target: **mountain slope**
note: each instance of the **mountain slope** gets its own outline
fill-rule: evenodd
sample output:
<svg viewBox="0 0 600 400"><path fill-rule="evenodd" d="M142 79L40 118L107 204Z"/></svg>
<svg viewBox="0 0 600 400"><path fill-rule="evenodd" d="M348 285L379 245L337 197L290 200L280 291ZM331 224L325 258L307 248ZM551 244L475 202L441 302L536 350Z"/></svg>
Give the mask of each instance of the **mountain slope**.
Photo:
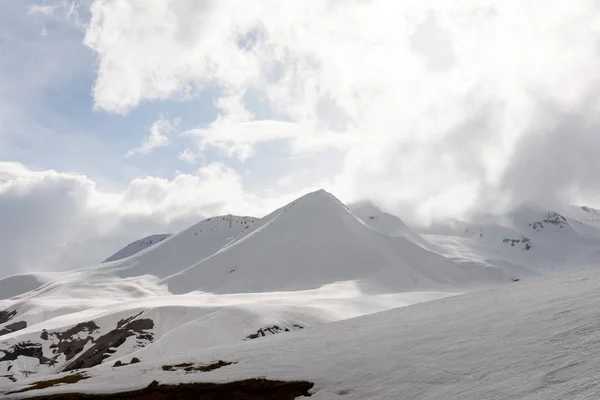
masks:
<svg viewBox="0 0 600 400"><path fill-rule="evenodd" d="M363 289L370 292L392 292L430 289L434 290L464 288L476 285L498 283L510 280L496 271L462 266L453 263L438 254L428 251L403 237L392 237L372 230L355 216L331 194L321 190L304 196L258 221L214 255L184 270L166 278L162 282L167 284L171 293L182 293L197 290L219 293L262 292L311 289L339 281L358 281Z"/></svg>
<svg viewBox="0 0 600 400"><path fill-rule="evenodd" d="M503 215L484 215L477 218L472 223L454 222L434 227L421 235L426 239L438 245L441 253L458 262L480 263L506 269L522 277L534 275L545 275L578 268L590 268L600 265L600 224L594 218L593 209L585 208L566 207L558 211L550 210L536 204L524 204Z"/></svg>
<svg viewBox="0 0 600 400"><path fill-rule="evenodd" d="M108 364L88 370L89 377L77 383L22 393L13 397L80 392L119 392L148 386L154 380L162 384L188 382L230 382L259 377L283 381L302 380L314 383L311 399L385 400L406 398L427 400L440 399L456 400L481 399L594 399L600 397L597 372L600 367L600 355L596 350L600 329L600 269L567 274L525 284L521 283L420 304L329 324L314 328L223 346L191 350L184 353L165 353L160 357L141 356L152 346L158 346L155 355L163 351L158 343L139 351L141 363L115 368ZM174 371L164 366L183 364L201 366L215 363L219 360L230 364L210 372ZM4 385L6 391L18 389L37 379ZM198 336L193 326L188 332L187 338ZM129 356L121 359L129 363Z"/></svg>
<svg viewBox="0 0 600 400"><path fill-rule="evenodd" d="M171 236L171 234L154 234L156 235L151 235L138 240L131 243L114 254L106 259L104 262L108 262L120 260L131 256L153 245L158 243Z"/></svg>
<svg viewBox="0 0 600 400"><path fill-rule="evenodd" d="M123 278L139 276L147 274L162 278L179 271L213 254L242 232L256 221L255 217L227 215L208 218L183 231L169 237L154 246L147 248L132 256L121 260L105 263L95 269L99 271L109 272Z"/></svg>
<svg viewBox="0 0 600 400"><path fill-rule="evenodd" d="M359 202L348 206L351 212L360 219L372 229L386 235L396 237L403 237L428 249L433 250L437 250L437 248L433 243L429 242L413 229L407 225L397 216L384 212L372 203L366 202Z"/></svg>

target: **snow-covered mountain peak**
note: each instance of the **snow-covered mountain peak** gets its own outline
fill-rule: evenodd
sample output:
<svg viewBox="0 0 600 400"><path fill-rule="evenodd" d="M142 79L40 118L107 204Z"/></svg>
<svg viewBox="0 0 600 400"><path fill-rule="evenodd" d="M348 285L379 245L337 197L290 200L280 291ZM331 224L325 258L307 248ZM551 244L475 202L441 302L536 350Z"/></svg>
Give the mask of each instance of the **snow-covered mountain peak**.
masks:
<svg viewBox="0 0 600 400"><path fill-rule="evenodd" d="M405 237L383 234L365 224L334 196L322 190L305 195L261 219L212 256L184 270L166 278L161 282L167 285L171 293L181 294L197 290L215 293L264 292L314 289L339 282L354 281L371 290L380 291L431 288L445 288L470 284L474 281L489 282L506 279L495 272L481 271L470 271L419 245Z"/></svg>
<svg viewBox="0 0 600 400"><path fill-rule="evenodd" d="M288 210L293 208L296 209L309 208L313 211L317 209L323 211L340 210L340 208L347 210L347 207L336 197L323 189L319 189L319 190L311 192L302 196L290 203L285 208Z"/></svg>
<svg viewBox="0 0 600 400"><path fill-rule="evenodd" d="M103 261L104 263L109 262L120 260L131 256L162 241L172 235L170 234L154 234L135 241L131 243Z"/></svg>

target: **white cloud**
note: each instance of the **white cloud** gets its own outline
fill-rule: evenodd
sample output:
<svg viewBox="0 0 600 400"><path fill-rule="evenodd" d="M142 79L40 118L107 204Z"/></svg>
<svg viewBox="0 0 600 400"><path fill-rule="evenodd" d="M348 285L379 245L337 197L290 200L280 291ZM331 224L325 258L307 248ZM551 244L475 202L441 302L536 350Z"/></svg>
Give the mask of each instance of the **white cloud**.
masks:
<svg viewBox="0 0 600 400"><path fill-rule="evenodd" d="M491 199L516 199L550 191L519 190L534 184L552 189L553 196L560 189L533 177L527 185L511 185L516 151L526 142L534 153L533 135L543 141L548 135L536 131L540 120L551 120L554 115L577 115L583 127L598 110L599 75L600 11L596 0L581 0L574 4L563 2L502 0L350 1L259 2L171 0L117 0L110 2L96 0L91 8L92 16L84 43L98 55L99 68L94 93L96 107L124 114L144 101L195 96L207 86L219 88L225 95L223 117L204 129L192 131L202 146L211 146L242 160L254 154L256 144L276 140L289 141L295 154L333 147L346 152L342 172L335 179L338 191L356 197L373 197L393 207L424 216L461 213ZM266 99L271 116L257 119L258 112L247 99L234 95L252 89ZM583 175L569 168L561 173L567 182ZM543 124L552 133L552 124Z"/></svg>
<svg viewBox="0 0 600 400"><path fill-rule="evenodd" d="M28 7L28 14L40 14L47 17L53 16L54 12L57 7L58 6L52 5L39 4L35 4Z"/></svg>
<svg viewBox="0 0 600 400"><path fill-rule="evenodd" d="M194 151L194 150L190 148L186 148L178 154L178 159L185 162L189 164L194 164L203 159L201 152L202 151Z"/></svg>
<svg viewBox="0 0 600 400"><path fill-rule="evenodd" d="M274 207L282 204L288 198L278 197L261 199L244 191L240 176L233 170L222 164L212 163L198 169L195 174L179 174L171 180L150 177L134 180L120 192L107 192L98 188L95 183L85 176L53 171L33 171L20 164L0 162L0 233L0 242L3 250L0 277L19 271L32 270L63 270L71 268L79 268L99 262L124 245L145 235L184 228L207 216L229 213L260 215Z"/></svg>
<svg viewBox="0 0 600 400"><path fill-rule="evenodd" d="M154 149L167 146L169 143L169 135L175 132L180 122L179 118L168 120L161 116L159 119L154 122L149 130L149 134L138 148L131 150L126 153L126 157L131 157L135 155L146 155L152 152Z"/></svg>

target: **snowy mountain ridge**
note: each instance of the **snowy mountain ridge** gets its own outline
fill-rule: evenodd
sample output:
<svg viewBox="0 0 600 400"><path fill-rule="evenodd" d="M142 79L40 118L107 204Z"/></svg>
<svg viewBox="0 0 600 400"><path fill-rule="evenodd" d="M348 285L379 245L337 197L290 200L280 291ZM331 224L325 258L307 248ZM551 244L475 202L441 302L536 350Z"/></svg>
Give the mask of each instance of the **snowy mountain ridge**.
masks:
<svg viewBox="0 0 600 400"><path fill-rule="evenodd" d="M521 207L501 216L487 216L476 223L450 224L425 231L409 228L401 219L364 202L347 207L331 194L321 190L303 196L260 219L227 215L208 218L178 233L144 245L143 239L132 244L137 251L125 257L132 243L101 265L67 272L17 275L0 280L0 390L26 382L71 371L111 371L115 363L128 364L134 356L144 365L191 352L210 352L247 343L276 340L322 331L333 322L485 288L516 284L519 280L600 264L600 224L593 209L573 208L558 212L537 207ZM128 386L123 382L113 388Z"/></svg>
<svg viewBox="0 0 600 400"><path fill-rule="evenodd" d="M162 241L171 236L171 234L154 234L145 237L141 239L135 241L131 243L103 261L104 263L114 261L120 260L131 256L149 247Z"/></svg>

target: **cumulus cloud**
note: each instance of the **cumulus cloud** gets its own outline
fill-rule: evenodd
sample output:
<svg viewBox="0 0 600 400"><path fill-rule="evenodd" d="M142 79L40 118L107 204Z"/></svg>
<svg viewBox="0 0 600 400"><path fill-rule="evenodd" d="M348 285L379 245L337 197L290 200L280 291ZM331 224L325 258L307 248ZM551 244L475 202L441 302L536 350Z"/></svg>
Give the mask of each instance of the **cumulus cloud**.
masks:
<svg viewBox="0 0 600 400"><path fill-rule="evenodd" d="M188 159L210 145L242 160L252 156L257 143L283 140L299 153L334 147L346 154L340 174L334 177L337 192L348 198L370 197L391 209L426 218L436 215L457 215L487 204L496 196L511 202L521 197L553 196L559 188L540 179L522 184L516 154L534 154L538 148L555 149L551 142L541 144L537 141L553 140L555 127L546 123L556 113L569 116L570 137L583 146L593 141L585 120L599 109L586 103L590 94L600 90L599 6L595 0L581 0L574 5L563 2L500 0L472 1L398 1L383 0L342 2L306 1L292 5L276 1L246 2L238 1L146 0L94 2L85 42L98 56L99 68L94 92L96 107L115 112L128 112L143 101L194 96L208 86L216 87L226 94L252 90L266 100L270 118L256 118L258 107L245 97L237 98L237 111L228 113L244 117L230 122L225 117L204 128L187 132L199 138L199 146L183 154ZM578 173L561 163L548 165L547 173L559 167L573 198L590 185L591 174ZM576 164L586 165L595 155L574 152L562 153L561 157L578 157Z"/></svg>
<svg viewBox="0 0 600 400"><path fill-rule="evenodd" d="M169 135L175 132L180 122L179 118L168 120L161 116L159 119L154 122L149 130L149 135L147 136L139 147L131 150L126 153L126 157L131 157L135 155L146 155L152 152L154 149L167 146L169 143Z"/></svg>
<svg viewBox="0 0 600 400"><path fill-rule="evenodd" d="M240 176L233 170L222 164L214 163L199 168L195 174L179 174L171 180L150 177L132 180L121 192L109 192L102 190L91 180L85 176L48 170L44 171L33 171L18 163L0 162L0 233L0 241L2 245L2 263L0 269L0 277L16 272L42 270L63 270L91 265L101 261L129 242L150 234L183 229L205 217L227 213L250 215L260 215L285 201L287 197L277 197L261 199L244 191Z"/></svg>

